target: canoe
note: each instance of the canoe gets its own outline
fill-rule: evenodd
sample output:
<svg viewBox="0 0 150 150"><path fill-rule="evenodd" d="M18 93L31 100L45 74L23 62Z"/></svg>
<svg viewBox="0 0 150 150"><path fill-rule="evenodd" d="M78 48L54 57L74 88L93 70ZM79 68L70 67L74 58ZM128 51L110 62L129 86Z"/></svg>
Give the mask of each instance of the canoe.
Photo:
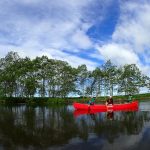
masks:
<svg viewBox="0 0 150 150"><path fill-rule="evenodd" d="M76 103L78 102L73 103L73 107L77 110L91 110L89 111L95 110L95 111L97 110L102 112L111 111L116 111L127 110L131 109L138 108L138 102L137 100L130 103L116 104L111 105L107 105L107 106L103 104L96 104L92 105L81 103Z"/></svg>

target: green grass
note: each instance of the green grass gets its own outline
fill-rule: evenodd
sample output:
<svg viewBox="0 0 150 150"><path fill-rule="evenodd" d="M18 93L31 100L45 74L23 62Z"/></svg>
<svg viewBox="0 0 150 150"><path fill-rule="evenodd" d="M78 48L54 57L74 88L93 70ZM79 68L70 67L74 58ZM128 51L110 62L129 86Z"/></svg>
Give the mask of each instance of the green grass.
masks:
<svg viewBox="0 0 150 150"><path fill-rule="evenodd" d="M1 98L0 99L0 104L17 104L24 103L28 105L44 105L61 104L72 104L74 102L86 103L92 98L88 97L79 97L63 98L54 98L42 97L44 98L40 97L27 98L17 97L3 97ZM145 93L147 94L137 94L133 95L133 99L136 99L140 101L146 100L150 100L150 93ZM117 96L113 96L114 102L127 100L128 99L128 95L124 96L125 95L121 95ZM101 97L97 97L96 99L96 103L101 102L105 102L108 97L109 96L103 96Z"/></svg>

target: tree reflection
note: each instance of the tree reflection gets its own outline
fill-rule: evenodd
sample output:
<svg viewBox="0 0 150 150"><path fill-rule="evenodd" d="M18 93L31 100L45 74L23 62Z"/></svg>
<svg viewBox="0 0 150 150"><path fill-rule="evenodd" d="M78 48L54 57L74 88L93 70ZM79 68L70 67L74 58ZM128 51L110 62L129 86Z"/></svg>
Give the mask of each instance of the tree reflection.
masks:
<svg viewBox="0 0 150 150"><path fill-rule="evenodd" d="M34 147L38 149L45 149L53 145L59 145L67 143L71 138L76 136L77 132L76 124L71 112L70 112L65 108L61 107L55 108L45 108L47 107L41 108L24 107L24 109L21 109L21 107L14 107L10 112L10 109L6 107L1 107L0 110L0 135L2 146L6 149L16 149L19 147L27 148L32 147Z"/></svg>
<svg viewBox="0 0 150 150"><path fill-rule="evenodd" d="M141 131L146 120L148 122L150 119L150 113L148 112L119 112L117 117L114 117L115 114L113 112L109 112L104 116L102 118L101 114L102 115L101 113L99 114L88 115L88 118L86 118L86 122L87 124L85 127L86 129L88 124L89 127L87 128L92 128L92 131L90 132L94 132L97 136L101 138L106 139L111 143L113 143L114 140L121 135L130 135L139 134ZM79 124L78 123L78 128L85 128ZM92 121L95 123L92 124L88 123ZM82 118L81 116L79 119ZM90 119L91 121L89 121Z"/></svg>
<svg viewBox="0 0 150 150"><path fill-rule="evenodd" d="M146 121L147 123L150 119L150 112L122 112L109 114L103 113L86 115L76 118L73 116L72 112L67 109L66 110L66 106L56 107L36 107L18 106L12 107L0 106L0 134L1 144L4 149L28 149L32 148L37 149L47 149L53 146L63 145L69 143L71 139L77 138L81 139L86 142L89 138L90 133L93 133L99 137L107 140L108 142L113 143L116 138L123 134L125 135L138 134L140 133Z"/></svg>

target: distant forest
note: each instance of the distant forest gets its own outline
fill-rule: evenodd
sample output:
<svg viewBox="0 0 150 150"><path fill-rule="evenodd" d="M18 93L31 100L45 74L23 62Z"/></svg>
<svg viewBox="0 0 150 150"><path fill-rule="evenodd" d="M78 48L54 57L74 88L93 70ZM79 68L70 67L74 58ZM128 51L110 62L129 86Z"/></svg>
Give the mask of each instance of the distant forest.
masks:
<svg viewBox="0 0 150 150"><path fill-rule="evenodd" d="M136 94L140 93L140 89L144 87L147 89L147 93L150 89L150 77L142 74L138 67L134 64L127 64L123 66L119 67L115 66L110 60L106 61L105 63L91 71L88 70L85 64L80 65L76 68L72 67L68 62L54 59L49 59L47 56L37 57L31 60L29 57L21 58L16 52L10 51L5 57L0 59L0 97L54 97L52 98L62 97L60 98L68 97L68 95L79 95L83 97L91 96L112 95L115 93L124 95L131 94Z"/></svg>

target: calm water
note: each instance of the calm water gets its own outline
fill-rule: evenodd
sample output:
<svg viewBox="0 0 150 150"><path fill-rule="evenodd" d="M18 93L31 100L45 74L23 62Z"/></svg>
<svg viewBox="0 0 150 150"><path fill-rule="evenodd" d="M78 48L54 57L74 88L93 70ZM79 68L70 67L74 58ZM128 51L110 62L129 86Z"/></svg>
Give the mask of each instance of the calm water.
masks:
<svg viewBox="0 0 150 150"><path fill-rule="evenodd" d="M121 150L150 150L150 102L141 102L138 111L125 112L103 113L98 113L94 115L75 113L72 106L48 107L28 107L24 105L20 106L7 107L5 106L0 106L0 150L6 149L7 150L25 150L23 149L32 150L84 150Z"/></svg>

